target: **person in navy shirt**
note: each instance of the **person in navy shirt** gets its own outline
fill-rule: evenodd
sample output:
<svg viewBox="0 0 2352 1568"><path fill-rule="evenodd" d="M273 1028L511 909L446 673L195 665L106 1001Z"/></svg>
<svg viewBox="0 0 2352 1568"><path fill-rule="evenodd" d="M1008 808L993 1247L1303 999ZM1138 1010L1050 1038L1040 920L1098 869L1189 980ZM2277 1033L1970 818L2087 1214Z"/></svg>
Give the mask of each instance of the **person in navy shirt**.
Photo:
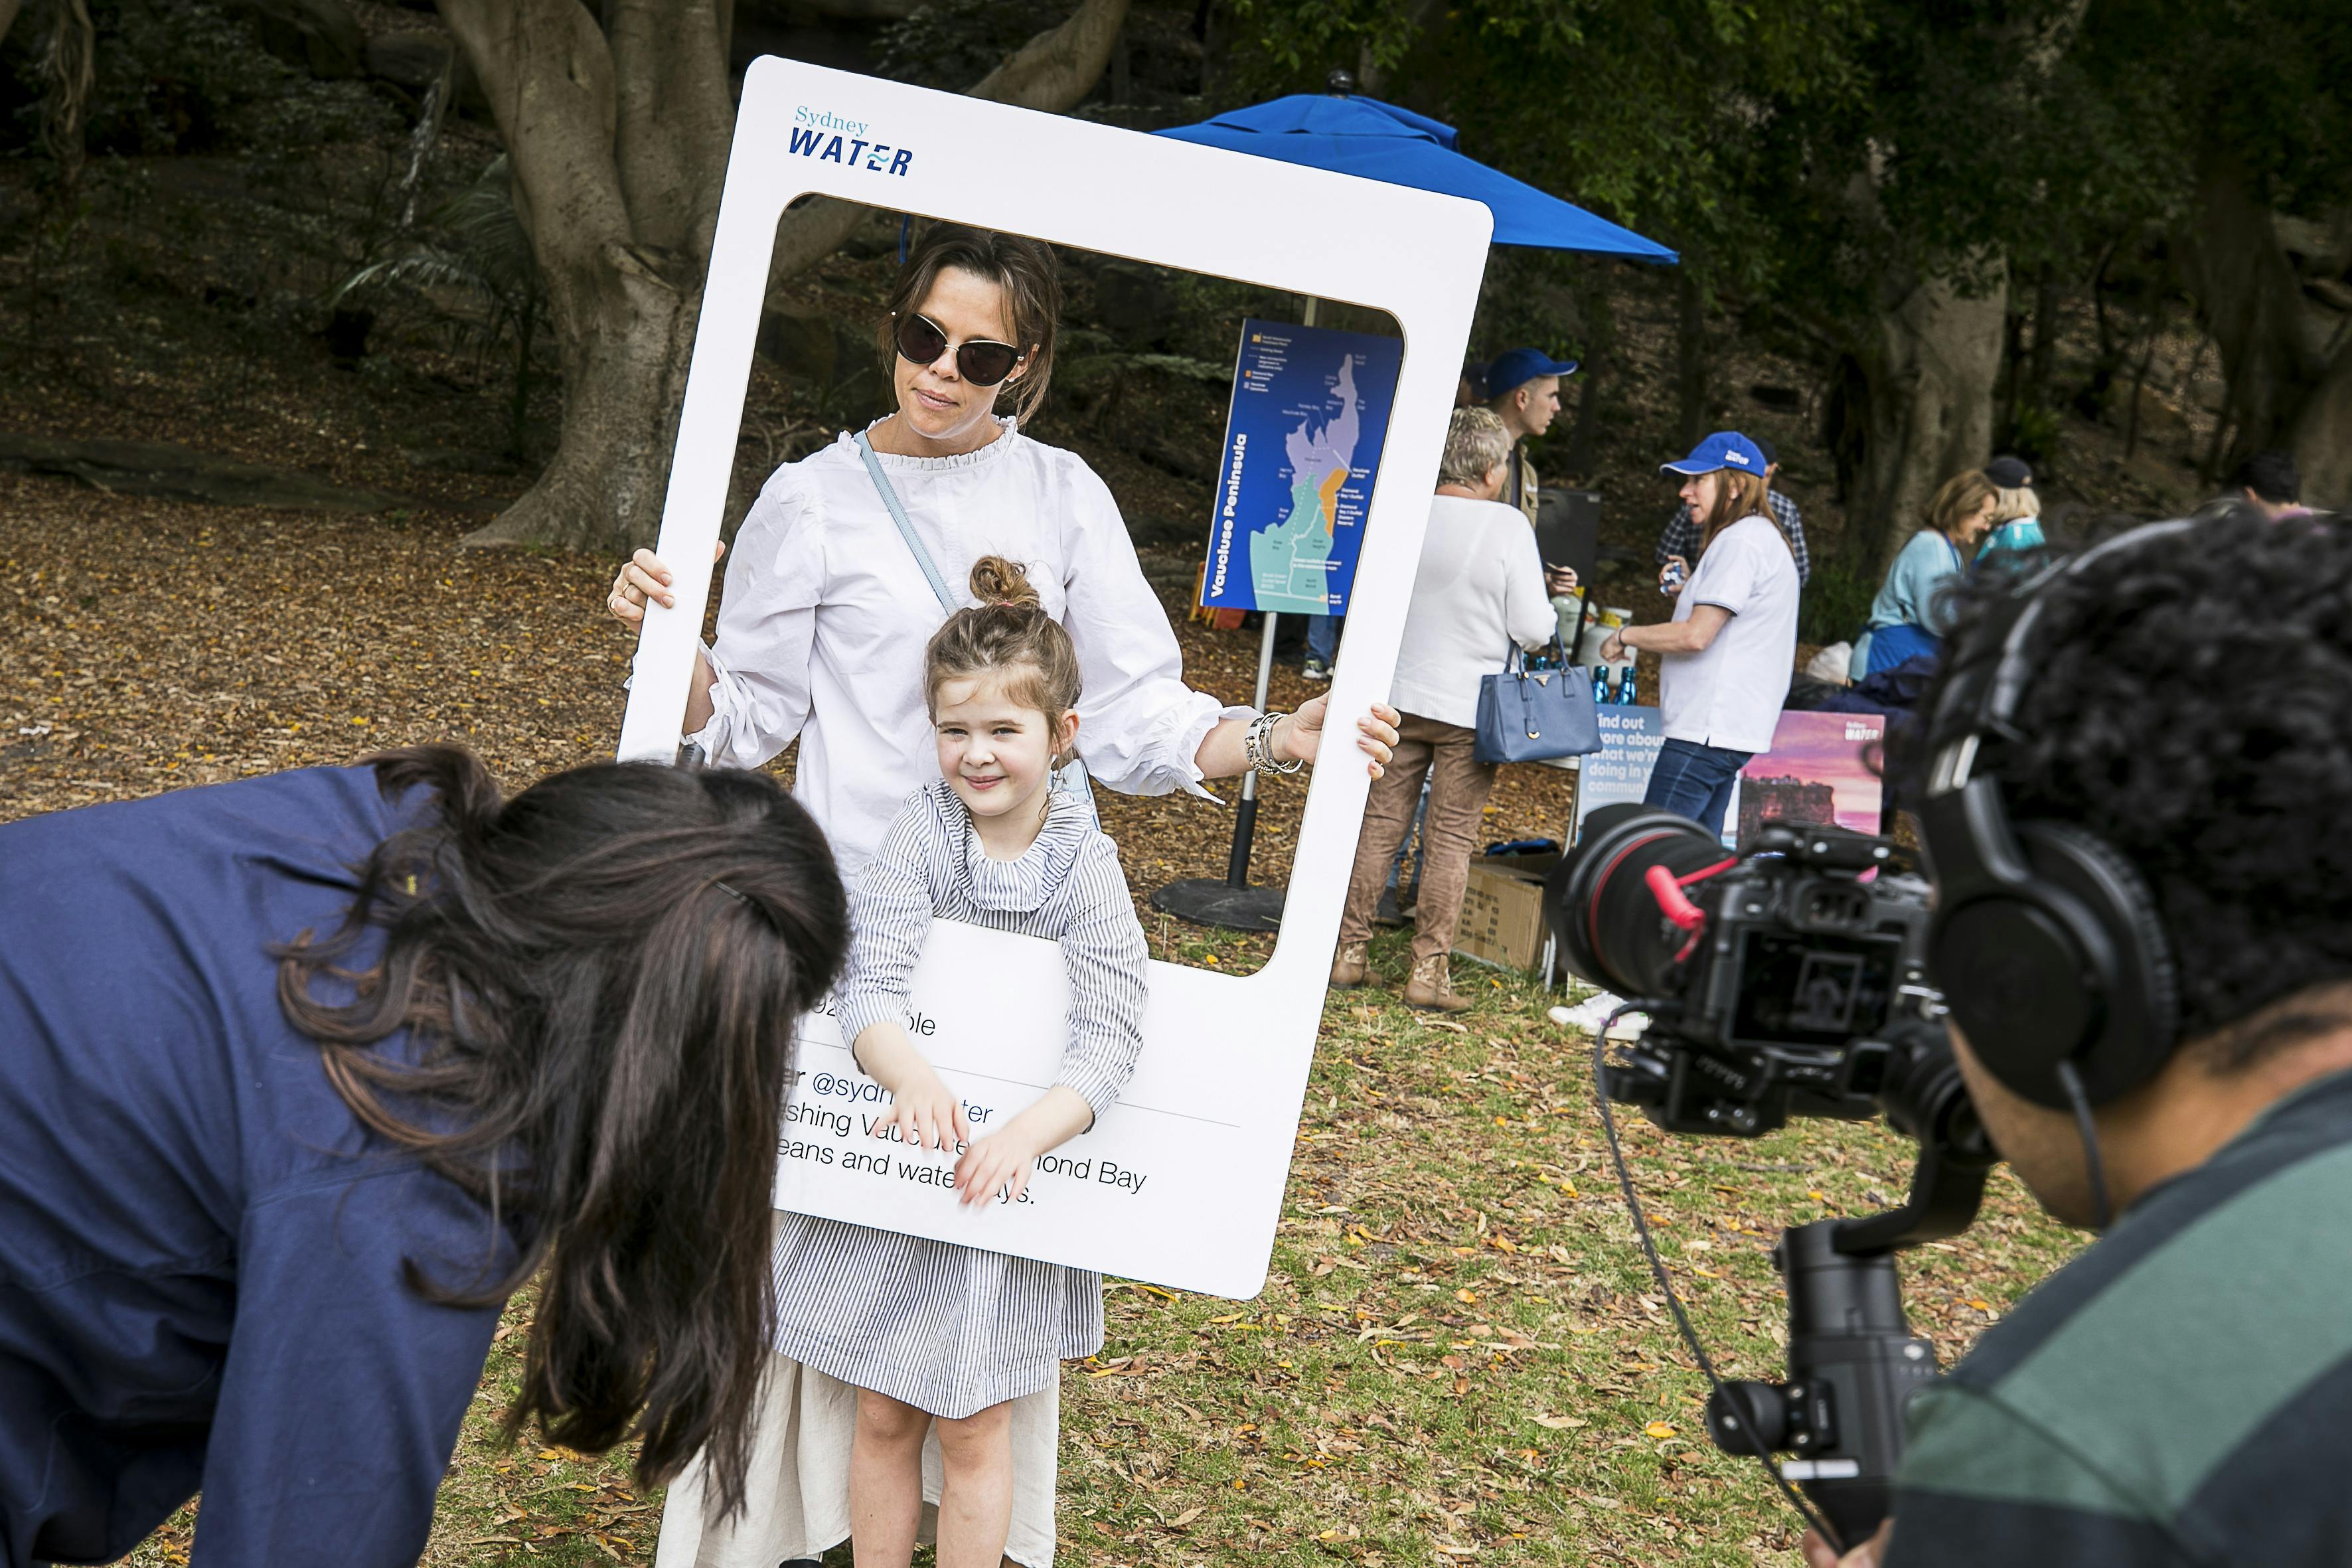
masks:
<svg viewBox="0 0 2352 1568"><path fill-rule="evenodd" d="M557 773L509 800L464 751L423 747L351 768L299 771L0 825L0 1567L119 1559L201 1489L194 1564L412 1564L426 1544L436 1494L507 1295L536 1276L541 1294L512 1426L590 1451L640 1436L639 1480L656 1485L708 1445L721 1489L740 1498L751 1405L771 1336L770 1199L794 1020L831 987L848 936L845 900L827 845L809 817L765 775L609 764Z"/></svg>

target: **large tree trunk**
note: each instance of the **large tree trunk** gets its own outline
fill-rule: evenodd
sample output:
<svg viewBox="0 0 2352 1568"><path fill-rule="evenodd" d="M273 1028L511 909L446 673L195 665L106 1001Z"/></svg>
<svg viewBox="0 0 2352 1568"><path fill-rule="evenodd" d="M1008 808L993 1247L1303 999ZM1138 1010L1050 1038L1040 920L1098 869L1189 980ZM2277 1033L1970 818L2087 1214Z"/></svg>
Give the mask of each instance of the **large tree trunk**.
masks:
<svg viewBox="0 0 2352 1568"><path fill-rule="evenodd" d="M2267 448L2291 448L2305 476L2306 496L2332 504L2352 503L2352 338L2344 310L2310 290L2280 240L2277 217L2258 197L2247 171L2234 163L2210 157L2199 169L2197 217L2178 245L2181 273L2221 353L2227 389L2222 418L2237 434L2215 466L2224 473L2250 453Z"/></svg>
<svg viewBox="0 0 2352 1568"><path fill-rule="evenodd" d="M651 540L661 515L669 456L731 122L723 41L728 7L715 0L609 0L610 40L580 0L441 0L440 9L483 85L510 157L517 201L531 236L563 374L563 425L557 453L530 490L465 543L480 546L533 542L614 551Z"/></svg>
<svg viewBox="0 0 2352 1568"><path fill-rule="evenodd" d="M1676 446L1683 450L1692 449L1709 428L1712 358L1708 348L1704 294L1687 256L1676 277L1677 329L1676 337Z"/></svg>
<svg viewBox="0 0 2352 1568"><path fill-rule="evenodd" d="M1589 484L1599 468L1599 447L1613 378L1617 374L1619 331L1610 289L1609 261L1595 258L1577 258L1573 290L1579 319L1582 369L1578 377L1575 412L1563 462L1563 477Z"/></svg>
<svg viewBox="0 0 2352 1568"><path fill-rule="evenodd" d="M530 491L464 543L478 546L541 543L615 552L652 541L658 525L734 118L726 62L733 0L602 0L603 25L582 0L438 0L439 9L484 88L511 162L517 199L546 289L549 318L563 372L563 425L556 454ZM1127 0L1087 0L1064 25L1039 35L974 89L977 95L1049 110L1071 108L1097 80L1126 15ZM832 252L866 211L852 204L811 203L781 226L778 267L796 270Z"/></svg>
<svg viewBox="0 0 2352 1568"><path fill-rule="evenodd" d="M2292 450L2303 479L2303 500L2306 504L2330 510L2352 510L2352 350L2337 353L2324 382L2305 403L2294 426Z"/></svg>
<svg viewBox="0 0 2352 1568"><path fill-rule="evenodd" d="M1925 519L1927 502L1942 481L1961 469L1979 466L1990 457L1995 387L2001 356L2007 292L2006 278L1971 297L1948 278L1930 278L1913 286L1879 310L1871 339L1853 356L1861 372L1867 442L1850 507L1845 555L1859 569L1882 573Z"/></svg>

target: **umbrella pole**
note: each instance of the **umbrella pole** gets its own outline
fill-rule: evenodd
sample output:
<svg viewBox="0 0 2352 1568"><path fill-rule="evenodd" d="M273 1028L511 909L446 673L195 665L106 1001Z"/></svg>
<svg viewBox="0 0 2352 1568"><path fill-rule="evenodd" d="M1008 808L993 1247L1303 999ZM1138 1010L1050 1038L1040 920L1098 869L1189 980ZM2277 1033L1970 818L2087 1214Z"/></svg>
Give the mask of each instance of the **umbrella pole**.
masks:
<svg viewBox="0 0 2352 1568"><path fill-rule="evenodd" d="M1242 783L1225 886L1238 890L1248 885L1248 864L1254 841L1255 822L1257 810L1257 775L1255 770L1246 773ZM1277 615L1270 610L1264 612L1260 655L1252 707L1261 712L1265 711L1276 637ZM1310 327L1317 325L1319 299L1306 295L1303 305L1302 324Z"/></svg>
<svg viewBox="0 0 2352 1568"><path fill-rule="evenodd" d="M1196 923L1245 931L1268 931L1278 930L1286 890L1281 888L1252 888L1247 879L1258 804L1256 771L1243 775L1226 874L1222 883L1201 878L1167 884L1150 896L1153 906ZM1276 612L1263 611L1260 654L1253 705L1259 712L1266 710L1278 622ZM1302 325L1317 325L1319 300L1304 296Z"/></svg>
<svg viewBox="0 0 2352 1568"><path fill-rule="evenodd" d="M1244 775L1224 886L1235 890L1248 889L1248 866L1254 842L1255 823L1257 811L1257 773L1254 769ZM1262 713L1266 708L1276 637L1277 615L1269 609L1264 613L1259 661L1252 707ZM1310 327L1317 325L1319 301L1315 296L1304 296L1301 324Z"/></svg>

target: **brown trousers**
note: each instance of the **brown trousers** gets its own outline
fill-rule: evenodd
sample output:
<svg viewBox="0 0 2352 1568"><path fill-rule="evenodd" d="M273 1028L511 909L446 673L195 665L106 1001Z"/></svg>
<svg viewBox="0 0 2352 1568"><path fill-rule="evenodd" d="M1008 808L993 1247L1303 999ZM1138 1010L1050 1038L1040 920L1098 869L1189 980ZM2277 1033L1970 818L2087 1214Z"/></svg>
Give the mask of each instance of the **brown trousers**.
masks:
<svg viewBox="0 0 2352 1568"><path fill-rule="evenodd" d="M1390 867L1412 823L1424 774L1430 777L1430 790L1412 955L1415 962L1450 952L1466 883L1468 862L1476 847L1485 807L1496 774L1496 765L1474 759L1474 730L1405 712L1392 762L1371 784L1339 932L1341 943L1369 940Z"/></svg>

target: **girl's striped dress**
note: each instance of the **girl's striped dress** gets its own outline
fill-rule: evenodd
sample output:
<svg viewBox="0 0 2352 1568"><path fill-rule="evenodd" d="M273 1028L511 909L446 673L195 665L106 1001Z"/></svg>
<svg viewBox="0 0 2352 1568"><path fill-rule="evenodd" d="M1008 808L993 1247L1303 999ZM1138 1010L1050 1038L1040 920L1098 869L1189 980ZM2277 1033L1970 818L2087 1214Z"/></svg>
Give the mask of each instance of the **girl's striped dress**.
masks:
<svg viewBox="0 0 2352 1568"><path fill-rule="evenodd" d="M1062 1361L1094 1354L1104 1343L1100 1277L1091 1272L814 1216L779 1215L776 1252L777 1351L809 1368L952 1419L1053 1386ZM1038 840L1016 861L990 860L961 802L943 780L911 795L861 878L854 904L856 931L836 1011L845 1041L877 1020L908 1018L909 979L933 917L1048 938L1060 943L1071 984L1070 1033L1056 1081L1077 1091L1099 1117L1128 1082L1140 1049L1147 951L1113 842L1097 829L1083 796L1055 792Z"/></svg>

